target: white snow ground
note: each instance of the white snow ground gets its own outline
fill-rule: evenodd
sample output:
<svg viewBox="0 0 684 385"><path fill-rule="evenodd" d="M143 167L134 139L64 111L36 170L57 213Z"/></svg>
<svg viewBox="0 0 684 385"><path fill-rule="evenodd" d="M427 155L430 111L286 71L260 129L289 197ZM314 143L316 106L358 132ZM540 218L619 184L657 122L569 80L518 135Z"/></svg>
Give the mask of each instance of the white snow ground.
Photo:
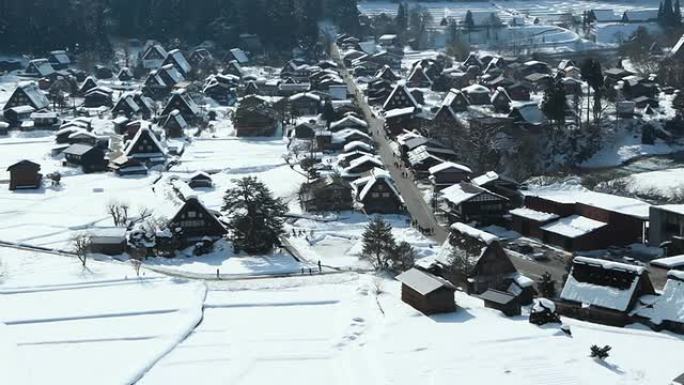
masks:
<svg viewBox="0 0 684 385"><path fill-rule="evenodd" d="M0 257L1 274L0 282L0 352L13 352L11 356L0 358L0 369L3 384L36 384L59 383L82 384L131 384L190 332L201 319L206 288L203 283L169 278L148 273L138 278L129 264L89 261L85 270L76 259L4 248Z"/></svg>
<svg viewBox="0 0 684 385"><path fill-rule="evenodd" d="M383 293L376 295L378 286L370 276L349 274L318 277L313 284L301 278L255 282L251 291L243 286L218 287L208 293L204 321L191 335L147 374L139 384L147 385L184 383L252 385L277 381L284 384L413 384L417 383L444 384L460 383L478 385L505 383L513 385L562 384L664 384L679 374L684 347L681 337L631 328L620 329L567 320L574 335L569 338L555 326L540 328L528 323L525 317L506 318L496 311L484 308L480 300L457 292L456 299L461 308L456 313L430 317L421 314L399 301L399 282L386 280L379 285ZM587 357L591 344L607 344L613 347L611 356L604 364Z"/></svg>

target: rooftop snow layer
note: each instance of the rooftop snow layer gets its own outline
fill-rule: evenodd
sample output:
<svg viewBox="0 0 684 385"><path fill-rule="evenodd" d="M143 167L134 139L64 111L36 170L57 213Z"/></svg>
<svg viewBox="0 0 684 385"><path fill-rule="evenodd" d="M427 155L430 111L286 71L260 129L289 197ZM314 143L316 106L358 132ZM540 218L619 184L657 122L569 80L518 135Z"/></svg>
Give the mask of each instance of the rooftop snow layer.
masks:
<svg viewBox="0 0 684 385"><path fill-rule="evenodd" d="M581 203L590 206L631 216L645 220L649 219L649 204L637 199L629 198L603 193L596 192L577 186L551 186L527 190L521 192L526 196L532 196L567 204Z"/></svg>
<svg viewBox="0 0 684 385"><path fill-rule="evenodd" d="M590 233L607 225L606 223L598 221L578 215L573 215L568 217L562 218L554 222L548 224L542 227L542 230L561 235L568 238L576 238Z"/></svg>
<svg viewBox="0 0 684 385"><path fill-rule="evenodd" d="M514 215L539 222L545 222L553 220L559 218L559 216L555 214L538 211L524 207L516 209L510 211L510 214Z"/></svg>
<svg viewBox="0 0 684 385"><path fill-rule="evenodd" d="M397 280L408 286L422 295L428 294L442 287L453 289L456 289L451 283L441 278L414 268L413 268L396 277Z"/></svg>
<svg viewBox="0 0 684 385"><path fill-rule="evenodd" d="M684 267L684 255L679 255L675 256L657 259L650 261L651 265L667 269L674 269Z"/></svg>
<svg viewBox="0 0 684 385"><path fill-rule="evenodd" d="M460 222L457 222L451 225L451 229L474 238L478 239L487 245L499 240L497 236L475 228Z"/></svg>

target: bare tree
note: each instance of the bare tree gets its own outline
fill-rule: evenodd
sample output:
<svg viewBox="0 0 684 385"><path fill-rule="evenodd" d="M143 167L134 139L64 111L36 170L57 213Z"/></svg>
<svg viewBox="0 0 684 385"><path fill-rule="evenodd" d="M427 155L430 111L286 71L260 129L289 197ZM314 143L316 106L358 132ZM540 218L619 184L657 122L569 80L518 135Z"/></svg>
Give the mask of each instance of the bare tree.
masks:
<svg viewBox="0 0 684 385"><path fill-rule="evenodd" d="M140 276L140 272L142 265L142 259L138 257L134 257L132 256L130 260L131 263L135 272L138 277Z"/></svg>
<svg viewBox="0 0 684 385"><path fill-rule="evenodd" d="M138 219L141 221L145 221L152 216L153 212L152 210L146 207L139 207L138 210Z"/></svg>
<svg viewBox="0 0 684 385"><path fill-rule="evenodd" d="M72 245L73 251L84 267L86 266L87 257L92 245L92 239L90 235L86 233L82 233L73 237L72 241Z"/></svg>
<svg viewBox="0 0 684 385"><path fill-rule="evenodd" d="M115 226L124 226L127 224L130 207L128 203L115 201L113 201L107 204L107 211L111 216Z"/></svg>

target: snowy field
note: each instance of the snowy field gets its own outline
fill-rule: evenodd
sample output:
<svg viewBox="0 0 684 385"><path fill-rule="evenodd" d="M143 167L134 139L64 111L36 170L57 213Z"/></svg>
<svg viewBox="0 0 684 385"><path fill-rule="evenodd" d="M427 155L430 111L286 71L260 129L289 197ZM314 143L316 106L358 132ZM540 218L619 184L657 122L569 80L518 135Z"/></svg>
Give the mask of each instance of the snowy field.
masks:
<svg viewBox="0 0 684 385"><path fill-rule="evenodd" d="M205 171L213 173L214 188L195 191L201 200L211 209L220 210L223 195L234 179L254 175L267 184L274 194L288 201L292 201L305 177L290 168L282 156L286 150L282 138L242 139L206 139L196 140L188 145L178 165L169 172L151 171L148 176L118 177L111 173L84 174L78 169L61 166L61 160L50 155L50 150L55 145L50 132L34 132L32 138L20 137L0 138L0 221L0 240L42 246L61 248L67 247L72 236L77 232L93 227L111 227L111 220L106 212L106 205L112 201L128 202L135 212L138 208L156 206L164 196L158 191L153 191L158 178L173 175L185 177L196 171ZM55 171L62 173L61 187L46 186L42 189L11 192L7 187L8 180L7 167L20 159L28 159L40 164L43 175Z"/></svg>
<svg viewBox="0 0 684 385"><path fill-rule="evenodd" d="M207 295L203 323L172 352L159 362L139 383L145 385L184 383L252 385L277 381L284 384L414 384L418 383L441 384L464 383L478 385L505 383L513 385L564 384L573 385L664 384L681 373L682 337L632 328L620 329L567 320L574 334L569 338L555 326L539 328L529 323L524 316L507 319L496 311L484 308L480 300L457 293L456 300L460 308L456 313L429 317L423 316L399 300L399 284L395 281L378 281L370 276L348 274L313 278L311 282L302 278L264 281L218 287ZM604 364L587 357L592 344L612 345L612 354Z"/></svg>
<svg viewBox="0 0 684 385"><path fill-rule="evenodd" d="M625 184L625 188L628 193L643 197L659 199L659 200L681 202L684 198L684 168L674 168L666 170L638 173L621 179Z"/></svg>
<svg viewBox="0 0 684 385"><path fill-rule="evenodd" d="M578 166L585 168L597 168L614 167L619 166L631 160L646 156L670 154L675 152L684 150L684 145L677 143L667 143L657 138L654 145L641 144L641 133L631 128L622 126L622 128L613 132L602 139L603 144L600 150L589 159Z"/></svg>
<svg viewBox="0 0 684 385"><path fill-rule="evenodd" d="M206 290L203 283L173 279L148 273L138 278L130 265L89 261L85 270L76 259L3 248L0 258L0 351L11 353L0 361L0 370L5 384L108 384L115 385L132 383L190 332L201 319L203 302ZM10 368L15 377L6 377ZM8 356L16 362L7 361Z"/></svg>
<svg viewBox="0 0 684 385"><path fill-rule="evenodd" d="M215 243L213 251L208 254L200 256L193 256L191 247L177 254L176 258L156 258L144 260L145 266L162 273L179 274L192 278L215 278L217 273L221 279L227 279L241 277L251 277L301 274L302 270L315 267L305 263L300 263L284 250L277 250L267 255L250 256L245 254L235 255L231 243L221 240Z"/></svg>
<svg viewBox="0 0 684 385"><path fill-rule="evenodd" d="M492 1L444 2L410 2L411 5L418 5L427 9L438 23L443 17L456 17L463 16L468 10L472 12L483 11L497 11L505 15L537 15L565 13L581 14L584 10L597 9L612 9L616 13L621 13L627 10L652 9L657 9L659 5L659 0L627 0L605 1L598 2L586 0L571 0L567 1L555 0L542 0L538 1L526 0L518 0L516 1ZM392 16L396 15L398 3L390 1L365 1L359 3L358 8L362 14L373 15L384 13Z"/></svg>
<svg viewBox="0 0 684 385"><path fill-rule="evenodd" d="M277 381L284 384L452 384L455 378L472 385L510 384L515 385L561 384L572 385L641 385L664 384L681 373L684 337L632 327L622 329L563 319L571 327L572 337L567 336L556 326L537 327L528 322L525 315L508 319L495 310L484 308L481 300L456 292L456 313L426 317L400 301L400 284L394 280L353 273L291 278L210 282L208 293L203 283L167 278L148 272L138 279L129 264L90 261L86 270L72 258L5 249L0 257L2 272L0 283L0 351L10 356L0 361L3 378L13 385L54 383L123 385L133 383L148 385L180 383L252 385ZM602 364L588 357L590 345L612 345L611 356Z"/></svg>
<svg viewBox="0 0 684 385"><path fill-rule="evenodd" d="M343 212L337 216L318 219L298 219L291 224L292 229L303 232L302 236L291 237L290 242L302 252L309 261L315 263L320 260L323 265L340 269L371 269L372 267L368 261L360 258L363 248L362 235L372 217L359 213L349 212ZM432 256L438 252L438 246L407 223L409 217L398 215L385 215L381 217L393 227L393 235L398 243L404 241L408 242L413 246L418 258L428 257Z"/></svg>

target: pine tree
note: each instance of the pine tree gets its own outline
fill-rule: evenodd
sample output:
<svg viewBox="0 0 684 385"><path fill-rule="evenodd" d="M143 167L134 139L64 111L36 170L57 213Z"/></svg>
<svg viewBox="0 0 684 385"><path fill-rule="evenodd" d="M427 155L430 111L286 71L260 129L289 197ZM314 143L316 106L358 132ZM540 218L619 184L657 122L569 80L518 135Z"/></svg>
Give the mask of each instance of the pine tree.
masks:
<svg viewBox="0 0 684 385"><path fill-rule="evenodd" d="M673 21L675 26L678 26L682 24L682 15L680 3L680 0L675 0L673 14Z"/></svg>
<svg viewBox="0 0 684 385"><path fill-rule="evenodd" d="M268 188L254 176L232 181L236 186L226 191L222 210L229 219L228 227L230 231L230 237L236 250L243 250L250 254L268 253L275 246L279 244L279 237L283 230L283 218L287 208L280 198L274 198Z"/></svg>
<svg viewBox="0 0 684 385"><path fill-rule="evenodd" d="M556 295L556 291L555 282L552 278L551 273L545 272L541 277L537 285L538 290L541 295L546 298L553 299Z"/></svg>
<svg viewBox="0 0 684 385"><path fill-rule="evenodd" d="M400 3L397 10L397 15L395 19L396 27L397 25L397 30L399 34L404 34L408 28L408 14L406 6L404 3Z"/></svg>
<svg viewBox="0 0 684 385"><path fill-rule="evenodd" d="M662 24L666 26L672 26L673 24L674 16L672 0L664 0L663 5L663 11Z"/></svg>
<svg viewBox="0 0 684 385"><path fill-rule="evenodd" d="M604 87L604 78L600 62L597 59L589 58L584 61L580 67L582 79L586 81L590 87L594 92L594 113L601 111L601 105L602 91ZM589 121L589 106L590 100L587 96L587 121Z"/></svg>
<svg viewBox="0 0 684 385"><path fill-rule="evenodd" d="M388 261L394 249L396 244L392 231L392 226L380 217L374 217L367 226L363 234L363 248L362 255L370 261L377 270L384 270L388 268Z"/></svg>
<svg viewBox="0 0 684 385"><path fill-rule="evenodd" d="M414 266L416 257L415 252L413 248L408 242L402 241L395 249L392 255L393 269L398 272L402 272L408 270Z"/></svg>
<svg viewBox="0 0 684 385"><path fill-rule="evenodd" d="M469 10L468 9L465 15L464 22L464 23L467 30L470 31L475 27L473 16L471 11Z"/></svg>
<svg viewBox="0 0 684 385"><path fill-rule="evenodd" d="M568 108L565 90L561 82L557 81L544 92L541 108L545 115L550 119L555 122L558 130L560 131L564 125L566 112Z"/></svg>
<svg viewBox="0 0 684 385"><path fill-rule="evenodd" d="M323 108L322 113L322 117L323 119L326 123L328 130L330 127L331 123L335 120L336 116L331 100L328 98L326 98Z"/></svg>

